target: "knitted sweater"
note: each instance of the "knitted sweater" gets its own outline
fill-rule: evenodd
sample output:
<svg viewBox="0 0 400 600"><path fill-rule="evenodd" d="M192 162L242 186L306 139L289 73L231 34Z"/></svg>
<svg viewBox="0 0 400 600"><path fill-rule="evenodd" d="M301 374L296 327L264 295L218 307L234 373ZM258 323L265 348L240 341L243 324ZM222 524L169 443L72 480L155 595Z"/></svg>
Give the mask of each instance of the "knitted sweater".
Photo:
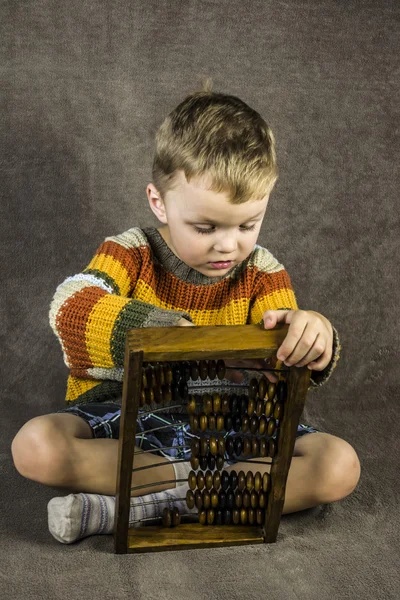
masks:
<svg viewBox="0 0 400 600"><path fill-rule="evenodd" d="M210 278L189 267L172 252L156 228L138 228L134 227L118 235L106 238L96 251L91 261L82 272L66 278L57 288L50 305L50 324L61 345L65 363L69 369L66 396L67 405L97 401L110 401L122 395L125 340L127 331L134 328L173 326L183 317L199 326L218 325L256 324L261 322L263 313L269 309L298 309L297 303L288 273L267 249L257 245L245 260L231 269L227 274ZM334 327L333 358L323 371L312 371L310 388L320 386L329 378L339 357L340 347L337 331Z"/></svg>

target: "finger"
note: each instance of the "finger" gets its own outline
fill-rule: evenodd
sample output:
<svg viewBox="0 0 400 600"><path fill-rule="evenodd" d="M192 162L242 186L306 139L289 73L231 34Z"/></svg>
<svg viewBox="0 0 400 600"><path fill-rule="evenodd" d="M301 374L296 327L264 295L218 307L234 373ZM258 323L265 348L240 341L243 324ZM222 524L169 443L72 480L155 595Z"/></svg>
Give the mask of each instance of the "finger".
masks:
<svg viewBox="0 0 400 600"><path fill-rule="evenodd" d="M302 337L299 341L294 351L287 358L284 362L285 365L290 366L296 365L297 366L301 366L319 358L325 350L326 346L325 338L321 336L319 332L312 328L306 326Z"/></svg>
<svg viewBox="0 0 400 600"><path fill-rule="evenodd" d="M290 310L267 310L263 315L263 321L265 329L270 329L276 326L277 323L282 322L288 323L289 321L286 320L288 314L296 311Z"/></svg>
<svg viewBox="0 0 400 600"><path fill-rule="evenodd" d="M327 347L326 351L320 356L318 360L315 360L307 364L307 367L311 370L321 371L329 364L331 357L331 353L328 347Z"/></svg>
<svg viewBox="0 0 400 600"><path fill-rule="evenodd" d="M307 312L299 310L300 311L292 311L293 314L287 316L287 323L289 323L289 327L288 332L283 342L277 352L277 356L278 360L285 361L294 351L299 341L302 337L307 326L308 318ZM302 355L298 354L296 358L299 360L303 357L306 352L305 350Z"/></svg>

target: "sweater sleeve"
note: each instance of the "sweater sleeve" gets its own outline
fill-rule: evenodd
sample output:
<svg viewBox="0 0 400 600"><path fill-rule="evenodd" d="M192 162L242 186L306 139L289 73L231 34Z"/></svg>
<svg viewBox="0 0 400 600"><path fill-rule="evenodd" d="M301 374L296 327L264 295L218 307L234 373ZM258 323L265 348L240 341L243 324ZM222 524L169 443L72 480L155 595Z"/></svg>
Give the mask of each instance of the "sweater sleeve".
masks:
<svg viewBox="0 0 400 600"><path fill-rule="evenodd" d="M180 311L163 309L131 297L139 277L143 262L149 262L150 249L146 238L139 228L134 228L122 234L108 238L99 246L90 262L82 272L66 278L57 288L50 305L49 319L51 327L62 347L65 363L70 369L70 376L91 379L114 379L120 381L124 363L125 341L127 331L133 328L165 326L173 326L183 317L192 322L190 314Z"/></svg>
<svg viewBox="0 0 400 600"><path fill-rule="evenodd" d="M254 293L250 307L250 323L257 323L261 324L263 320L263 314L268 310L297 310L299 309L289 274L285 269L265 248L263 253L259 252L260 255L256 259L257 270L255 278ZM321 386L329 379L336 366L340 356L341 347L338 332L332 324L333 334L333 341L332 354L329 364L321 371L312 370L309 389Z"/></svg>

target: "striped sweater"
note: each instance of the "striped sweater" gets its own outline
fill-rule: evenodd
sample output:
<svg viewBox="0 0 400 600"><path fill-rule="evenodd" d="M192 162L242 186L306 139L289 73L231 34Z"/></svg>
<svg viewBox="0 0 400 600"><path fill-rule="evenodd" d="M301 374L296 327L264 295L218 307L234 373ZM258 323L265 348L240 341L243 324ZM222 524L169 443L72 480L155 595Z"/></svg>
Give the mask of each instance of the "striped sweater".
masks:
<svg viewBox="0 0 400 600"><path fill-rule="evenodd" d="M116 399L121 396L122 391L125 339L127 331L131 328L173 326L183 317L200 326L215 325L255 324L261 322L263 313L269 309L298 309L297 303L288 273L266 248L256 245L247 259L222 276L210 278L189 267L172 252L157 229L152 227L141 229L135 227L113 237L107 237L96 251L92 259L82 272L66 278L57 288L50 305L50 324L61 345L65 364L70 369L65 400L68 405ZM340 347L337 331L334 327L333 355L329 365L322 371L312 371L310 388L320 386L329 378L339 357Z"/></svg>

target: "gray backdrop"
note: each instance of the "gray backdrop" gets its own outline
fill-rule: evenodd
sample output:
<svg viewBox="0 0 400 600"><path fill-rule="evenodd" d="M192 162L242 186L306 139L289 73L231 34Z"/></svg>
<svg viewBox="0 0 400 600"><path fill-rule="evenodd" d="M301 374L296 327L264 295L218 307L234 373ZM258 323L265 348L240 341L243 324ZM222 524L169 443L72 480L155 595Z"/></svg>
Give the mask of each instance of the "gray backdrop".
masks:
<svg viewBox="0 0 400 600"><path fill-rule="evenodd" d="M1 594L8 598L210 598L260 598L329 600L343 598L399 598L399 484L398 480L399 320L398 91L399 3L394 0L246 1L233 0L52 2L42 1L0 3L1 88L0 144L2 285L1 304L1 537L0 554ZM276 133L280 178L270 202L260 240L288 268L301 307L325 314L340 332L344 353L337 369L327 386L311 394L302 420L344 438L357 450L362 466L361 481L352 495L345 500L282 518L277 544L147 555L114 556L111 536L91 537L71 546L60 545L47 531L47 501L61 492L21 478L12 464L10 440L27 419L63 408L67 371L58 342L49 326L48 306L59 282L84 268L103 239L132 227L156 224L147 204L145 189L151 178L154 134L162 119L207 76L214 78L214 90L237 95L262 114Z"/></svg>

